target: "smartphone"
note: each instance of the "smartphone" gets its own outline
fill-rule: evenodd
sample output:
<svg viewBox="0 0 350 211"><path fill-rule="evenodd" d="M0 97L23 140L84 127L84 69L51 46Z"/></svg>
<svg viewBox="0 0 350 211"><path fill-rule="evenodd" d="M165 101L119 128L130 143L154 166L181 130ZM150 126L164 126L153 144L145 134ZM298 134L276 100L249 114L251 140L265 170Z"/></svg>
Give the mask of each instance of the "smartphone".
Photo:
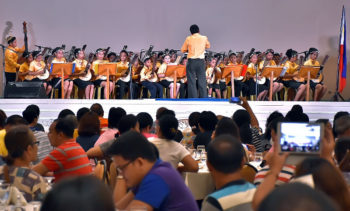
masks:
<svg viewBox="0 0 350 211"><path fill-rule="evenodd" d="M281 151L300 153L319 153L321 140L323 137L323 124L315 123L302 123L280 122L278 126L278 136L280 141Z"/></svg>
<svg viewBox="0 0 350 211"><path fill-rule="evenodd" d="M240 104L241 102L240 98L238 97L231 97L229 100L230 103Z"/></svg>

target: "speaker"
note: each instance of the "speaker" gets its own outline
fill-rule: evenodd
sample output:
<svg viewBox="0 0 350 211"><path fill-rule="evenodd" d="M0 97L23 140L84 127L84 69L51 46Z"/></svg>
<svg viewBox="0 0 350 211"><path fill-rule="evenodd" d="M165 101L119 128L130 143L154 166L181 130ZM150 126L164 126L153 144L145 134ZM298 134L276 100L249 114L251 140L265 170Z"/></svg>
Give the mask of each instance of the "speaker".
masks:
<svg viewBox="0 0 350 211"><path fill-rule="evenodd" d="M8 82L5 88L4 98L47 98L43 84L43 82Z"/></svg>

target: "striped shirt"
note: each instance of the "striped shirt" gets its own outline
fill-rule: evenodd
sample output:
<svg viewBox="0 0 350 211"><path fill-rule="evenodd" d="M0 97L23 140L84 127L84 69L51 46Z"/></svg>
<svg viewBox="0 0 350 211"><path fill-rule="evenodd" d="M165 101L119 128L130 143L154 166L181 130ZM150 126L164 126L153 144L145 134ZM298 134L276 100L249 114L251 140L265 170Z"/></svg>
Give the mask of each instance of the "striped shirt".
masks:
<svg viewBox="0 0 350 211"><path fill-rule="evenodd" d="M33 131L33 133L37 141L39 141L38 150L37 161L34 162L34 164L36 164L40 162L42 160L49 155L49 154L53 149L49 140L48 137L47 133L40 131Z"/></svg>
<svg viewBox="0 0 350 211"><path fill-rule="evenodd" d="M252 210L251 203L255 193L256 189L254 185L244 180L237 180L228 183L223 187L213 193L209 194L204 200L203 202L201 211L212 211L225 210L229 211L242 210Z"/></svg>
<svg viewBox="0 0 350 211"><path fill-rule="evenodd" d="M295 168L297 168L293 165L284 165L281 171L278 176L278 178L276 181L275 186L279 186L288 183L291 179L295 171ZM259 185L262 183L266 175L269 171L269 166L265 166L265 167L258 171L258 172L255 177L254 181L254 185L258 186Z"/></svg>
<svg viewBox="0 0 350 211"><path fill-rule="evenodd" d="M42 162L49 170L54 172L55 180L56 182L64 178L71 176L83 175L87 175L92 173L92 168L86 153L81 146L72 139L65 142L52 151Z"/></svg>

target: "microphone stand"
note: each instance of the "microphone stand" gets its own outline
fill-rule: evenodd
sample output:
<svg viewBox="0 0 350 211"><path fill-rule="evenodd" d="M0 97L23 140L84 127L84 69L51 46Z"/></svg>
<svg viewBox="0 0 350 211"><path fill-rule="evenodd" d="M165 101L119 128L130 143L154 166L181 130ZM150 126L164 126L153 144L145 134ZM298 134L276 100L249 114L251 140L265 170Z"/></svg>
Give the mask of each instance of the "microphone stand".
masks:
<svg viewBox="0 0 350 211"><path fill-rule="evenodd" d="M258 99L258 73L259 69L257 64L256 68L257 66L256 71L256 88L255 86L256 92L256 102Z"/></svg>
<svg viewBox="0 0 350 211"><path fill-rule="evenodd" d="M130 60L129 64L129 68L128 66L129 70L129 76L130 74L129 79L130 79L129 86L129 93L130 93L129 95L130 99L133 99L133 89L132 82L133 84L132 79L132 75L133 75L132 71L132 67L133 63L132 65Z"/></svg>

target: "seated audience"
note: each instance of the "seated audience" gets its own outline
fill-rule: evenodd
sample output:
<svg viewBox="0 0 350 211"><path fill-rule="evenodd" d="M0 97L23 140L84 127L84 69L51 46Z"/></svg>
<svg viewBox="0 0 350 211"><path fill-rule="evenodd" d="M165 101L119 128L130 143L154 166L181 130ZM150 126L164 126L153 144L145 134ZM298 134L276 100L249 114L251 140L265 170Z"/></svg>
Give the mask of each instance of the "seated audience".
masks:
<svg viewBox="0 0 350 211"><path fill-rule="evenodd" d="M308 186L304 184L298 183L294 183L290 184L284 185L275 189L263 200L257 211L280 211L284 210L293 211L311 211L315 210L320 211L335 211L339 210L335 203L328 198L324 193L314 190Z"/></svg>
<svg viewBox="0 0 350 211"><path fill-rule="evenodd" d="M350 117L349 115L345 115L338 118L335 122L334 130L337 135L337 138L350 137Z"/></svg>
<svg viewBox="0 0 350 211"><path fill-rule="evenodd" d="M40 114L40 110L38 106L33 104L28 106L27 106L25 110L31 111L31 112L35 113L35 118L36 116L35 123L36 124L32 124L30 129L33 131L40 131L45 132L44 127L39 123L38 122Z"/></svg>
<svg viewBox="0 0 350 211"><path fill-rule="evenodd" d="M295 177L298 177L310 174L312 175L313 180L315 187L315 189L324 192L328 196L343 210L350 210L350 194L345 181L340 172L337 168L326 160L322 158L316 157L307 158L297 165L295 173Z"/></svg>
<svg viewBox="0 0 350 211"><path fill-rule="evenodd" d="M146 112L142 112L136 115L137 118L140 126L140 130L141 134L142 134L147 138L155 138L158 136L156 135L151 133L151 131L153 124L153 119L151 115L148 113Z"/></svg>
<svg viewBox="0 0 350 211"><path fill-rule="evenodd" d="M7 155L7 150L5 146L4 139L4 138L6 134L5 126L6 122L7 116L4 111L0 109L0 165L3 165L4 163L1 157Z"/></svg>
<svg viewBox="0 0 350 211"><path fill-rule="evenodd" d="M94 103L96 104L93 104L90 108L91 111L96 113L99 117L100 123L100 127L101 129L109 127L108 126L108 119L104 118L103 119L104 113L104 111L102 105L98 103Z"/></svg>
<svg viewBox="0 0 350 211"><path fill-rule="evenodd" d="M89 211L115 211L114 205L110 190L100 181L94 177L90 176L84 176L82 177L70 178L59 183L54 186L48 193L43 202L41 207L41 211L76 211L80 210Z"/></svg>
<svg viewBox="0 0 350 211"><path fill-rule="evenodd" d="M204 200L202 206L202 211L227 210L251 210L251 204L255 191L255 186L252 184L242 179L241 172L244 162L244 150L240 141L235 137L228 135L222 135L217 137L209 143L207 151L207 165L213 179L216 189L216 191L208 195Z"/></svg>
<svg viewBox="0 0 350 211"><path fill-rule="evenodd" d="M333 134L336 139L337 137L337 135L335 131L336 125L336 120L341 117L344 116L348 116L350 115L349 112L345 111L341 111L337 112L334 116L333 121Z"/></svg>
<svg viewBox="0 0 350 211"><path fill-rule="evenodd" d="M118 125L119 134L116 134L116 137L130 130L135 130L133 131L139 132L139 124L135 115L129 114L130 115L123 116L120 121ZM100 145L94 147L89 150L88 150L87 154L89 158L100 158L106 155L106 153L108 149L116 140L116 138L114 138Z"/></svg>
<svg viewBox="0 0 350 211"><path fill-rule="evenodd" d="M67 117L68 115L72 115L75 116L75 113L69 109L64 109L61 111L60 112L58 116L58 119L61 119Z"/></svg>
<svg viewBox="0 0 350 211"><path fill-rule="evenodd" d="M350 186L350 137L345 137L347 138L341 138L337 140L335 144L335 148L334 152L335 154L335 158L339 166L339 168L342 172L344 178L347 183L348 187Z"/></svg>
<svg viewBox="0 0 350 211"><path fill-rule="evenodd" d="M33 163L36 164L49 155L49 154L53 149L51 145L47 134L44 132L40 130L36 130L35 127L36 124L37 126L37 121L38 117L36 112L33 110L27 108L22 114L23 114L23 117L27 122L30 129L33 133L37 141L39 142L38 147L38 153L37 157L38 159Z"/></svg>
<svg viewBox="0 0 350 211"><path fill-rule="evenodd" d="M134 207L143 207L147 210L186 210L197 211L198 207L190 191L186 186L182 178L170 164L157 159L157 155L156 148L141 134L133 131L129 131L118 138L109 149L108 153L112 156L120 177L115 188L115 200L117 209L131 209ZM120 180L124 180L124 183L120 183Z"/></svg>
<svg viewBox="0 0 350 211"><path fill-rule="evenodd" d="M180 162L184 165L178 168L181 171L189 171L198 172L198 163L194 160L189 152L186 148L179 143L173 140L176 134L178 127L178 120L174 116L170 115L163 115L159 120L156 129L158 138L150 140L158 149L160 158L161 159L166 162L169 162L176 170Z"/></svg>
<svg viewBox="0 0 350 211"><path fill-rule="evenodd" d="M11 128L7 133L5 137L5 144L8 151L8 155L5 159L7 165L0 167L0 179L15 186L20 190L27 201L34 201L42 200L47 190L47 185L43 177L36 172L30 169L31 162L37 160L37 156L38 146L39 142L35 140L35 138L31 130L27 126L23 125L19 125Z"/></svg>
<svg viewBox="0 0 350 211"><path fill-rule="evenodd" d="M259 123L253 111L249 105L246 99L241 97L242 104L240 105L245 109L240 109L235 112L232 117L232 118L239 128L239 132L241 139L242 143L247 144L254 145L255 148L257 152L262 152L265 150L263 145L262 140L260 133L260 130Z"/></svg>
<svg viewBox="0 0 350 211"><path fill-rule="evenodd" d="M207 146L211 140L211 137L216 125L218 120L217 119L216 115L213 112L209 111L203 111L200 115L199 120L199 124L200 134L199 132L194 140L193 147L196 149L198 145L205 145L206 149L207 147Z"/></svg>
<svg viewBox="0 0 350 211"><path fill-rule="evenodd" d="M190 128L188 128L184 129L183 134L184 137L183 138L181 142L183 144L187 147L189 148L193 148L193 142L197 134L200 132L199 127L199 121L200 113L198 112L193 112L189 115L188 120L188 121Z"/></svg>
<svg viewBox="0 0 350 211"><path fill-rule="evenodd" d="M19 125L27 125L27 121L22 117L19 115L13 115L7 118L5 123L4 128L1 132L0 135L0 156L2 157L6 157L8 154L7 148L6 148L4 140L6 133L6 131L8 131L13 127Z"/></svg>
<svg viewBox="0 0 350 211"><path fill-rule="evenodd" d="M164 109L159 109L157 110L156 119L157 117L156 122L158 122L158 121L162 116L166 115L170 115L174 117L176 117L175 112L172 110L166 109L162 110ZM175 137L172 139L175 140L177 142L181 142L182 138L183 140L183 135L181 131L177 129Z"/></svg>
<svg viewBox="0 0 350 211"><path fill-rule="evenodd" d="M99 119L96 113L90 111L90 112L87 113L82 117L78 127L78 132L79 136L76 138L76 142L80 144L85 151L87 151L94 146L95 142L96 142L100 135L100 124Z"/></svg>
<svg viewBox="0 0 350 211"><path fill-rule="evenodd" d="M92 173L92 168L85 151L73 138L74 123L71 119L67 118L63 118L54 121L51 125L49 129L49 134L48 134L51 144L55 149L43 160L32 168L41 175L45 175L49 172L53 172L54 177L56 182L64 178L75 176L83 175L87 175Z"/></svg>
<svg viewBox="0 0 350 211"><path fill-rule="evenodd" d="M77 116L76 116L78 123L78 127L80 122L80 121L83 115L89 112L91 110L85 107L83 107L81 108L77 111ZM73 139L75 139L79 136L78 132L78 128L75 128L73 136Z"/></svg>
<svg viewBox="0 0 350 211"><path fill-rule="evenodd" d="M118 125L122 117L126 115L126 111L122 108L118 107L117 108L113 107L111 109L110 107L108 118L108 128L104 133L100 135L99 139L96 141L95 146L97 146L115 138L115 135L120 132L118 130Z"/></svg>

